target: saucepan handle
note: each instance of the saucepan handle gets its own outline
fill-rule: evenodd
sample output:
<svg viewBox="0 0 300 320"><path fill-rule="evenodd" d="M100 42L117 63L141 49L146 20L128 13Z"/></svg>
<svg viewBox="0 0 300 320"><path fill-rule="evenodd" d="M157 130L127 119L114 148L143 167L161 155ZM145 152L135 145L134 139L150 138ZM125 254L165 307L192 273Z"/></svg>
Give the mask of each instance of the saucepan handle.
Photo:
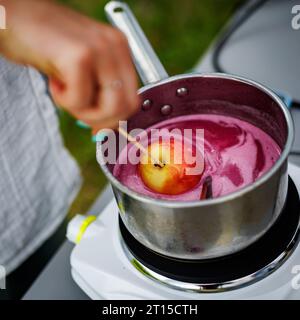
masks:
<svg viewBox="0 0 300 320"><path fill-rule="evenodd" d="M154 83L166 78L168 78L168 74L158 58L152 47L138 23L132 12L126 3L118 1L109 1L105 7L105 10L107 17L111 23L125 34L128 40L129 44L137 70L144 84Z"/></svg>

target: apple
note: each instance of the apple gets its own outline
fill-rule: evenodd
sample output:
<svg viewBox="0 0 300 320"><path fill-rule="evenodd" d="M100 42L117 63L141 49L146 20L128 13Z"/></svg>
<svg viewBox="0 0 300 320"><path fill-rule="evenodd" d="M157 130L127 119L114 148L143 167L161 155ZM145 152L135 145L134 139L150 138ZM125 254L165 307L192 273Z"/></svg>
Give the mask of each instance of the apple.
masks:
<svg viewBox="0 0 300 320"><path fill-rule="evenodd" d="M184 157L184 148L179 148L180 151L176 150L174 141L172 142L155 142L149 145L147 149L148 153L142 153L138 169L139 174L144 184L152 191L163 194L170 195L176 195L184 193L196 186L200 181L203 171L199 174L188 174L189 168L193 168L196 164L191 162L192 150L190 155ZM153 159L159 160L162 166L156 163L153 163ZM181 151L182 153L180 158L177 157ZM180 159L183 161L176 161Z"/></svg>

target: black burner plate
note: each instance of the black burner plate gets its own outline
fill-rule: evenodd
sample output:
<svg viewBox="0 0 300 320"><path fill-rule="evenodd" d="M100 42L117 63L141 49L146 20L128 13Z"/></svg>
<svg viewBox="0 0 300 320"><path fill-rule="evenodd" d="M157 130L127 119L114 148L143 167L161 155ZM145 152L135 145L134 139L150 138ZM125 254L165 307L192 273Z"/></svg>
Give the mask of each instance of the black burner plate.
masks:
<svg viewBox="0 0 300 320"><path fill-rule="evenodd" d="M291 178L289 178L288 194L285 207L278 219L268 232L252 245L237 253L220 258L197 261L177 260L160 255L147 248L135 239L128 231L119 217L119 222L121 234L128 248L135 258L148 268L162 275L172 279L186 282L207 284L212 283L217 283L234 280L251 274L266 266L276 259L282 252L284 252L296 233L298 225L300 212L300 205L299 196L295 185Z"/></svg>

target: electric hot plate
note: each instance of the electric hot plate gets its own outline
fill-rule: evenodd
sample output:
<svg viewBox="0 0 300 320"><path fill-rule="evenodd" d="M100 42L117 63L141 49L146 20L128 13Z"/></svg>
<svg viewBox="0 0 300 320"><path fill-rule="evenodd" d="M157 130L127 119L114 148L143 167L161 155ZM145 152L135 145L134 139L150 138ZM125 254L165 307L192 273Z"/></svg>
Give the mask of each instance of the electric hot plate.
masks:
<svg viewBox="0 0 300 320"><path fill-rule="evenodd" d="M281 266L288 258L293 251L299 240L299 229L300 203L298 191L292 179L289 178L288 192L286 202L282 212L273 226L258 240L248 247L237 253L220 258L197 261L198 260L179 260L158 254L144 246L134 238L124 225L121 218L119 216L119 226L124 249L127 253L135 258L135 267L145 275L152 279L176 288L184 290L201 291L207 292L233 289L259 280L267 276Z"/></svg>

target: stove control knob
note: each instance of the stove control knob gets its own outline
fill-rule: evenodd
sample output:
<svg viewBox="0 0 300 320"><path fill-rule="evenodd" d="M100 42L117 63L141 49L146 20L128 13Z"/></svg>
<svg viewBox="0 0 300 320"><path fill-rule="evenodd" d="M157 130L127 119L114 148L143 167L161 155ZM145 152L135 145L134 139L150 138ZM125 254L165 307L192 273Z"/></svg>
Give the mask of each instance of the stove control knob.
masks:
<svg viewBox="0 0 300 320"><path fill-rule="evenodd" d="M76 215L69 223L67 227L67 234L66 236L69 241L73 243L78 244L81 240L84 234L88 228L96 219L96 217L91 215L89 216L80 215Z"/></svg>

